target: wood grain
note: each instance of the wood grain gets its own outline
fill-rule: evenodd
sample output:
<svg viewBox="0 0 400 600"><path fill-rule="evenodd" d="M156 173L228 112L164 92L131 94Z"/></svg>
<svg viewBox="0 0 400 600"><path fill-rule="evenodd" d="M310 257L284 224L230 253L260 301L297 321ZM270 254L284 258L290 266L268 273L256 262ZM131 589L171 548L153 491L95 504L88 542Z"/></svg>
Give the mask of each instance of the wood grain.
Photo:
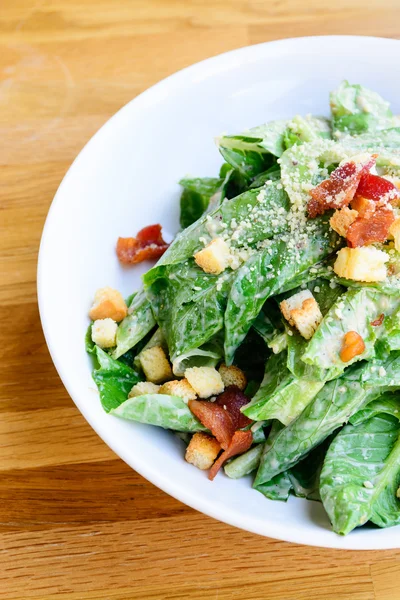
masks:
<svg viewBox="0 0 400 600"><path fill-rule="evenodd" d="M53 367L42 335L37 308L35 284L37 252L43 223L53 195L72 160L93 133L121 106L158 80L198 60L245 45L283 37L334 33L400 37L399 0L338 0L332 4L311 0L64 0L3 0L0 5L0 212L0 599L11 600L32 598L76 600L191 599L360 600L399 600L400 551L370 552L348 552L302 547L262 538L232 528L197 513L156 489L120 461L91 430L67 395Z"/></svg>

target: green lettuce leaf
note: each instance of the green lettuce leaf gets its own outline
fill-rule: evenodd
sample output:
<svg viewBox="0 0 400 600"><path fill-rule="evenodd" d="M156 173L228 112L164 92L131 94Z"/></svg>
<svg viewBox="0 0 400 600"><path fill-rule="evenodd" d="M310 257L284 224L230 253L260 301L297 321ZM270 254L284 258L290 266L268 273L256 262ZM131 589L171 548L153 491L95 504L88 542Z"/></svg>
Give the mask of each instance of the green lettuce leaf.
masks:
<svg viewBox="0 0 400 600"><path fill-rule="evenodd" d="M117 359L127 352L137 344L154 328L156 324L151 307L150 303L146 297L144 290L140 290L133 298L130 304L127 317L119 324L116 339L117 343L115 348L112 353L113 358Z"/></svg>
<svg viewBox="0 0 400 600"><path fill-rule="evenodd" d="M366 288L351 289L338 299L326 315L308 345L301 359L306 363L329 371L329 379L334 378L341 374L345 368L355 362L365 359L369 359L375 356L375 344L383 328L370 325L382 314L389 315L397 309L400 303L400 298L395 296L389 296L371 288ZM363 338L365 345L365 351L360 355L354 357L351 361L344 363L340 358L340 352L342 347L344 335L350 331L355 331Z"/></svg>
<svg viewBox="0 0 400 600"><path fill-rule="evenodd" d="M335 532L344 535L370 520L381 528L400 524L400 500L395 496L400 484L400 427L399 420L387 414L379 414L358 425L347 425L336 437L331 444L326 456L321 475L320 489L322 501L331 521Z"/></svg>
<svg viewBox="0 0 400 600"><path fill-rule="evenodd" d="M362 408L370 401L374 400L386 391L394 391L400 388L400 352L395 352L387 359L382 361L376 360L355 364L348 368L340 378L327 383L306 407L301 414L276 436L271 448L263 454L255 481L256 485L269 481L278 474L291 468L337 429L347 422L352 415Z"/></svg>
<svg viewBox="0 0 400 600"><path fill-rule="evenodd" d="M211 198L220 192L220 198L222 195L221 188L224 180L220 178L210 178L184 178L179 181L180 185L184 188L180 200L180 224L183 229L189 226L200 218L209 206Z"/></svg>
<svg viewBox="0 0 400 600"><path fill-rule="evenodd" d="M316 395L323 386L322 382L296 378L288 369L286 363L286 352L273 354L266 363L264 378L259 389L250 402L241 410L245 415L256 421L271 419L276 419L285 425L287 425L296 418Z"/></svg>
<svg viewBox="0 0 400 600"><path fill-rule="evenodd" d="M184 401L179 397L162 394L149 394L128 399L117 407L111 410L111 414L121 418L131 420L181 432L194 432L206 430L200 422L192 413Z"/></svg>
<svg viewBox="0 0 400 600"><path fill-rule="evenodd" d="M304 117L298 115L288 122L284 135L284 143L286 150L294 145L299 145L304 143L313 141L320 138L331 139L331 132L329 120L323 117L317 117L309 115Z"/></svg>
<svg viewBox="0 0 400 600"><path fill-rule="evenodd" d="M114 359L100 348L96 346L96 357L100 367L93 371L93 378L98 388L102 405L105 411L108 412L125 402L133 385L141 380L139 374L132 368Z"/></svg>
<svg viewBox="0 0 400 600"><path fill-rule="evenodd" d="M174 363L181 356L198 348L207 342L223 328L227 294L231 284L232 272L227 269L222 275L218 276L207 274L195 264L192 259L183 263L154 267L144 277L148 295L157 321L162 330L167 341L171 359Z"/></svg>
<svg viewBox="0 0 400 600"><path fill-rule="evenodd" d="M352 86L347 81L343 81L335 91L331 92L330 99L333 128L339 131L348 132L355 135L365 132L373 132L393 126L393 115L390 109L390 104L386 101L377 93L357 84Z"/></svg>
<svg viewBox="0 0 400 600"><path fill-rule="evenodd" d="M225 161L240 172L249 179L256 176L270 167L271 167L274 161L274 156L278 157L284 152L284 132L286 128L286 121L272 121L270 123L253 128L241 134L220 137L216 140L219 150Z"/></svg>
<svg viewBox="0 0 400 600"><path fill-rule="evenodd" d="M259 243L287 229L286 215L289 208L289 200L287 194L278 182L273 182L264 188L249 190L230 200L226 199L214 210L202 217L182 232L178 234L168 249L158 262L156 266L178 263L190 258L216 236L224 236L229 239L233 247L239 249L251 245L255 247Z"/></svg>
<svg viewBox="0 0 400 600"><path fill-rule="evenodd" d="M257 444L243 454L230 461L224 468L225 474L232 479L237 479L247 475L257 469L263 449L263 444Z"/></svg>
<svg viewBox="0 0 400 600"><path fill-rule="evenodd" d="M283 284L304 272L310 267L332 252L332 241L328 236L329 227L325 217L309 223L305 232L299 239L295 248L291 247L286 238L282 239L276 238L273 244L252 256L237 272L230 291L225 317L225 358L227 364L231 364L236 350L252 325L266 300L277 293Z"/></svg>
<svg viewBox="0 0 400 600"><path fill-rule="evenodd" d="M367 420L380 414L388 414L400 419L400 398L399 393L390 393L388 392L379 397L378 399L367 404L365 408L359 411L352 416L349 421L353 425L357 425Z"/></svg>

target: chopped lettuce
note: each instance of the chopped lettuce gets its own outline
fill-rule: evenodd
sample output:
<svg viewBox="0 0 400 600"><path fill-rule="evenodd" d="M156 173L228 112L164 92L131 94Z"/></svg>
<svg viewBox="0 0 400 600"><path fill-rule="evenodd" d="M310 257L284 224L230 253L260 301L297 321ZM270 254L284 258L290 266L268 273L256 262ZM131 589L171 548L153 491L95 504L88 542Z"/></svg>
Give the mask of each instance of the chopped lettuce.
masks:
<svg viewBox="0 0 400 600"><path fill-rule="evenodd" d="M345 535L355 528L369 521L381 527L393 526L400 523L400 500L395 496L400 484L400 424L398 419L382 412L357 425L349 424L338 434L329 447L321 474L321 497L335 532Z"/></svg>
<svg viewBox="0 0 400 600"><path fill-rule="evenodd" d="M393 115L390 109L390 104L377 93L357 84L350 84L346 81L343 81L336 90L331 93L330 100L332 115L333 128L341 132L348 132L352 134L360 134L366 132L374 132L378 130L390 128L394 125Z"/></svg>
<svg viewBox="0 0 400 600"><path fill-rule="evenodd" d="M126 400L131 389L141 378L135 370L119 361L115 360L103 350L96 346L96 357L100 367L93 370L93 378L98 388L102 405L106 412L116 408Z"/></svg>
<svg viewBox="0 0 400 600"><path fill-rule="evenodd" d="M161 394L147 394L149 395L138 396L127 400L111 410L111 414L118 417L181 432L190 432L205 431L205 428L191 412L186 403L180 397Z"/></svg>
<svg viewBox="0 0 400 600"><path fill-rule="evenodd" d="M396 352L384 361L374 361L355 364L350 368L338 379L328 382L308 405L299 416L277 435L270 449L263 454L254 485L262 484L269 481L278 474L292 467L336 430L348 421L350 417L369 402L377 398L385 391L394 391L400 388L400 353Z"/></svg>

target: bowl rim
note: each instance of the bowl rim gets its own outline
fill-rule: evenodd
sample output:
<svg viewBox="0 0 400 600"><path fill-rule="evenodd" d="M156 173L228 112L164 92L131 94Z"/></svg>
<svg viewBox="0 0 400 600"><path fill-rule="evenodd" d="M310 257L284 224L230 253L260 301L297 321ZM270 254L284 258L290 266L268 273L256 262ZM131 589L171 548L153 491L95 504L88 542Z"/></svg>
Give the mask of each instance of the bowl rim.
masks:
<svg viewBox="0 0 400 600"><path fill-rule="evenodd" d="M290 529L281 524L266 521L260 528L260 521L245 512L239 514L234 510L226 506L223 510L217 505L210 503L205 496L195 498L181 483L176 484L159 470L150 467L141 456L132 457L107 428L102 426L92 415L80 393L70 381L67 373L57 355L57 346L45 315L45 281L44 255L54 210L61 200L61 191L67 184L73 169L82 156L88 153L99 137L113 127L115 121L124 117L125 112L132 110L139 110L153 94L177 85L189 76L206 77L211 67L224 71L232 64L232 58L240 56L241 62L272 53L282 56L289 53L293 48L299 46L320 51L333 43L358 44L366 44L382 50L399 48L400 40L380 37L356 35L330 35L326 36L306 36L286 38L237 48L205 59L188 66L164 78L135 97L108 119L86 143L71 164L61 182L51 203L43 228L38 255L37 274L37 292L40 318L46 342L51 358L61 380L74 403L92 428L114 453L142 476L159 488L179 501L210 517L243 530L267 537L308 546L355 550L372 550L400 548L400 541L395 545L390 541L385 541L384 536L375 536L373 544L363 540L363 536L351 535L345 538L340 536L327 536L327 532L321 526L320 531L313 532L310 540L304 541L304 532Z"/></svg>

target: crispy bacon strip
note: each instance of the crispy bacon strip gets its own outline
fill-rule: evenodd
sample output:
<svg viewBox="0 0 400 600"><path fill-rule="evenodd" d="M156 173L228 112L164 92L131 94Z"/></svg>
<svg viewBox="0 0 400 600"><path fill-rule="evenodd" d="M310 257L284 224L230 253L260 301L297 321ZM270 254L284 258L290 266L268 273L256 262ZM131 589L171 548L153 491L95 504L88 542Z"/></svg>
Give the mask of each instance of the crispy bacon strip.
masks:
<svg viewBox="0 0 400 600"><path fill-rule="evenodd" d="M377 155L373 155L363 161L357 162L349 161L340 166L331 173L330 178L322 182L310 191L311 198L308 203L308 214L310 218L314 218L319 215L324 213L329 208L339 209L349 205L355 194L362 175L367 172L375 163Z"/></svg>
<svg viewBox="0 0 400 600"><path fill-rule="evenodd" d="M224 408L229 414L236 429L241 429L253 422L240 411L242 407L249 403L249 399L237 386L231 385L226 388L224 392L217 397L215 403Z"/></svg>
<svg viewBox="0 0 400 600"><path fill-rule="evenodd" d="M229 446L220 456L214 463L209 472L208 479L213 480L218 472L226 461L230 458L236 455L241 454L248 450L251 446L253 441L253 436L251 430L245 431L236 431L233 436L233 437Z"/></svg>
<svg viewBox="0 0 400 600"><path fill-rule="evenodd" d="M377 242L384 242L388 237L390 227L395 219L395 217L392 208L378 207L370 218L358 217L349 228L347 234L347 242L349 247L354 248Z"/></svg>
<svg viewBox="0 0 400 600"><path fill-rule="evenodd" d="M209 429L219 442L224 450L228 448L236 430L245 427L251 423L252 421L242 414L240 409L250 401L239 388L235 386L228 386L224 392L218 396L215 402L194 400L189 402L188 406L193 413L207 429Z"/></svg>
<svg viewBox="0 0 400 600"><path fill-rule="evenodd" d="M369 173L364 173L362 175L357 189L356 196L360 196L369 200L380 201L384 200L388 202L397 201L399 197L399 192L393 183L382 177Z"/></svg>
<svg viewBox="0 0 400 600"><path fill-rule="evenodd" d="M214 402L193 400L188 402L188 405L191 411L200 421L211 432L221 445L224 450L228 448L235 432L235 427L229 412Z"/></svg>
<svg viewBox="0 0 400 600"><path fill-rule="evenodd" d="M158 223L144 228L139 231L136 237L126 238L119 238L117 244L117 254L119 261L123 264L136 264L148 259L159 259L169 246L164 240L161 233L161 227Z"/></svg>

